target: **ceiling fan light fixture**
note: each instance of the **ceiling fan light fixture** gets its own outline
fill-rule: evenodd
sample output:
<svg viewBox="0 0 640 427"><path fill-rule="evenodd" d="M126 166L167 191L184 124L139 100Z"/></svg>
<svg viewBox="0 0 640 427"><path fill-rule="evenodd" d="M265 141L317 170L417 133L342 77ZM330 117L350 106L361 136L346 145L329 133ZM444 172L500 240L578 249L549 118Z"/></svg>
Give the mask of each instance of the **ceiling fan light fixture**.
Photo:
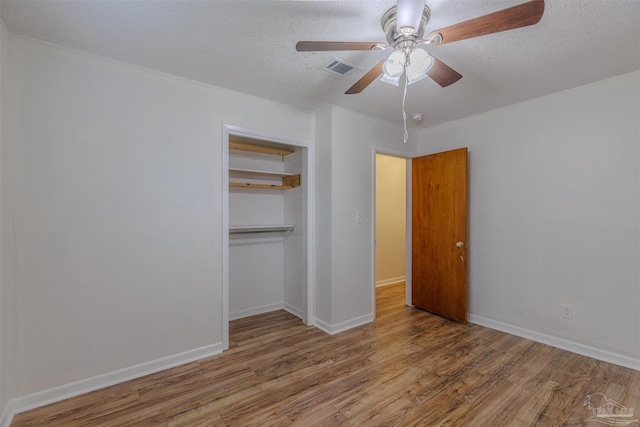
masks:
<svg viewBox="0 0 640 427"><path fill-rule="evenodd" d="M428 76L428 73L434 64L434 60L425 50L417 48L412 51L409 58L409 63L406 67L407 81L409 85L420 81Z"/></svg>
<svg viewBox="0 0 640 427"><path fill-rule="evenodd" d="M424 8L425 8L425 0L398 0L397 5L397 30L398 32L407 36L415 33L420 26L421 21ZM404 31L410 31L408 33Z"/></svg>
<svg viewBox="0 0 640 427"><path fill-rule="evenodd" d="M393 77L391 77L383 73L382 77L380 79L382 82L396 86L399 86L399 81L401 76Z"/></svg>
<svg viewBox="0 0 640 427"><path fill-rule="evenodd" d="M399 78L403 74L405 66L405 56L403 52L399 50L395 50L383 64L383 75L391 79Z"/></svg>
<svg viewBox="0 0 640 427"><path fill-rule="evenodd" d="M404 26L399 29L399 32L405 36L409 36L415 32L415 28L411 26Z"/></svg>

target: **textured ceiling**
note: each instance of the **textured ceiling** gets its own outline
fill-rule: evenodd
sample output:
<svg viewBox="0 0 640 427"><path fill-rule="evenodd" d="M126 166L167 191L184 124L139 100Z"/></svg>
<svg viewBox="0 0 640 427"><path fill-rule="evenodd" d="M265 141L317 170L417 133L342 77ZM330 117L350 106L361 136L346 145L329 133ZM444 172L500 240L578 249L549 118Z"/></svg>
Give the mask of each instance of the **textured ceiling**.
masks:
<svg viewBox="0 0 640 427"><path fill-rule="evenodd" d="M380 26L380 18L395 1L273 1L269 0L201 1L136 1L2 0L0 11L7 26L11 32L195 80L312 110L333 104L398 123L402 122L401 111L402 89L376 81L359 95L343 95L345 91L369 69L390 52L382 51L296 53L294 44L300 40L386 41ZM432 53L464 76L458 83L443 89L429 78L410 86L407 97L407 113L424 112L424 122L412 126L424 127L464 117L640 69L640 0L547 0L544 15L538 25L429 48ZM520 0L426 0L432 11L426 32L525 2ZM358 74L339 76L323 70L323 66L336 57L363 68Z"/></svg>

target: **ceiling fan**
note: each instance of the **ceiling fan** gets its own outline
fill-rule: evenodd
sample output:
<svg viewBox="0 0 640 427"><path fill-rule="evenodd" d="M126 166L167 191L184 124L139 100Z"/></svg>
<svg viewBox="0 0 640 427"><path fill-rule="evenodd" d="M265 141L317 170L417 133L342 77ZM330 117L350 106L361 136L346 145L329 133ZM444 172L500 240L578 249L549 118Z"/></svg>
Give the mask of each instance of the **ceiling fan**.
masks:
<svg viewBox="0 0 640 427"><path fill-rule="evenodd" d="M544 13L544 0L533 0L505 9L433 31L423 38L431 12L425 0L397 0L397 5L388 10L382 17L381 24L387 40L387 44L376 42L312 41L300 41L295 45L298 52L311 51L383 50L390 48L394 50L388 58L381 61L344 93L349 94L356 94L361 92L378 77L382 75L381 81L399 86L400 75L405 74L406 78L405 91L407 86L428 76L442 87L448 86L461 79L462 75L420 47L422 45L439 45L537 24Z"/></svg>

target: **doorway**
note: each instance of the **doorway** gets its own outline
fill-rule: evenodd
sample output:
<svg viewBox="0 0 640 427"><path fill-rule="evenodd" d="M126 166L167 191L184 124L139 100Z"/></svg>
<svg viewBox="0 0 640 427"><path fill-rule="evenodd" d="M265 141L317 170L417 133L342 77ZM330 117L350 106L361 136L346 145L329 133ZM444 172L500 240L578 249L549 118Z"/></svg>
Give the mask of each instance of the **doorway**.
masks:
<svg viewBox="0 0 640 427"><path fill-rule="evenodd" d="M372 228L373 266L374 284L383 286L398 279L380 272L382 267L378 264L385 256L379 245L385 243L378 240L388 230L380 230L383 225L379 224L377 208L385 203L384 195L378 193L378 188L384 185L382 175L378 170L385 167L377 161L383 156L402 159L405 166L405 204L396 202L405 208L405 305L414 306L457 321L465 322L467 306L466 273L467 257L466 244L467 226L467 148L417 157L404 153L374 148L373 160L374 202L373 211L374 223ZM446 239L438 239L439 234L427 235L424 230L443 230ZM422 298L425 289L432 294L426 305ZM374 288L372 305L375 318L376 293ZM430 226L426 227L423 220L428 217ZM414 270L415 260L419 260L418 269ZM425 283L431 283L430 288L425 288ZM424 162L433 164L424 168ZM413 245L417 245L418 250L414 251ZM402 181L395 188L403 186ZM431 308L432 301L436 306ZM420 214L414 219L416 212Z"/></svg>
<svg viewBox="0 0 640 427"><path fill-rule="evenodd" d="M403 301L407 300L406 294L407 278L410 274L407 261L407 229L407 175L408 157L382 152L375 152L375 220L374 229L375 235L374 276L376 295L380 292L383 287L394 287L399 288L392 294L402 296Z"/></svg>

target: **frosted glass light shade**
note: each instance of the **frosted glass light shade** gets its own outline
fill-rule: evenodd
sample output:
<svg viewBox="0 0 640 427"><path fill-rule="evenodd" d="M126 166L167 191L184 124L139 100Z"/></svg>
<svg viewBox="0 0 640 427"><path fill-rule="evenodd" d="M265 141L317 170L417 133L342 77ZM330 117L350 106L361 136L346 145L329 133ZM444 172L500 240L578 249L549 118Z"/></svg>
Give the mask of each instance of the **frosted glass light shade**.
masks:
<svg viewBox="0 0 640 427"><path fill-rule="evenodd" d="M425 5L425 0L397 0L397 31L402 34L410 35L417 31L419 27Z"/></svg>
<svg viewBox="0 0 640 427"><path fill-rule="evenodd" d="M401 76L400 75L396 77L390 77L383 73L382 78L381 76L380 81L396 86L399 86L399 80Z"/></svg>
<svg viewBox="0 0 640 427"><path fill-rule="evenodd" d="M386 76L393 79L401 76L404 70L405 64L405 57L403 51L395 50L383 64L383 71Z"/></svg>
<svg viewBox="0 0 640 427"><path fill-rule="evenodd" d="M432 57L424 50L419 48L413 50L410 55L409 64L406 68L408 84L410 85L427 77L428 71L432 68L434 61Z"/></svg>

